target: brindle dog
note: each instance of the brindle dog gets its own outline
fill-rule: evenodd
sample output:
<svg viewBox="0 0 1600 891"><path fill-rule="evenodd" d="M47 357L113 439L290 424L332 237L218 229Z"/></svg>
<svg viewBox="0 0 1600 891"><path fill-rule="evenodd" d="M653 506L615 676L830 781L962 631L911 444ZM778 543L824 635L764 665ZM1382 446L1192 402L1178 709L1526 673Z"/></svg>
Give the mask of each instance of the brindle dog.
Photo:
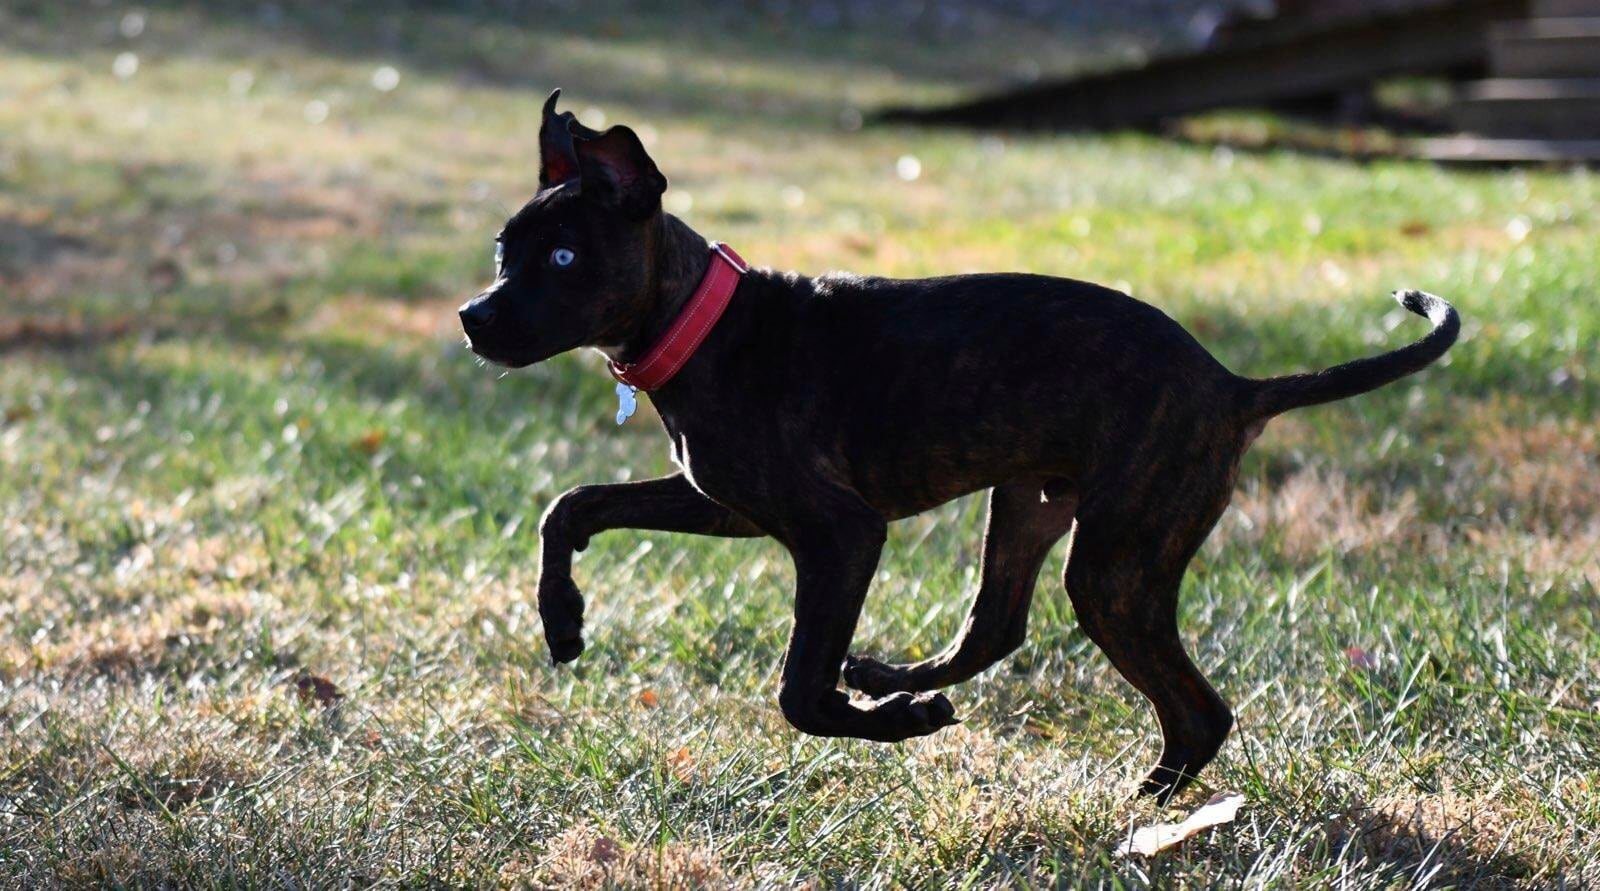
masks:
<svg viewBox="0 0 1600 891"><path fill-rule="evenodd" d="M1080 281L1024 274L980 274L905 281L834 274L814 278L762 269L744 273L725 313L681 372L650 395L671 440L677 474L649 481L578 486L559 497L544 516L538 603L554 662L570 662L582 653L583 600L571 576L571 556L604 530L636 528L730 537L771 536L791 551L797 574L793 627L783 665L779 703L790 724L810 734L899 742L956 723L950 701L934 690L969 679L1020 645L1037 576L1053 544L1072 533L1065 585L1079 622L1122 675L1155 705L1164 750L1140 789L1169 799L1215 756L1234 722L1230 709L1188 657L1176 621L1180 583L1189 562L1229 502L1242 456L1270 418L1291 409L1352 397L1418 371L1444 354L1459 334L1458 314L1441 299L1412 290L1396 294L1403 307L1432 321L1432 333L1395 351L1314 373L1259 380L1235 376L1163 312L1118 292ZM707 240L660 207L666 180L628 127L595 131L554 110L558 91L544 106L539 192L504 225L497 280L459 310L473 350L494 363L519 368L586 345L626 363L648 349L678 314L710 263ZM979 589L958 640L936 658L895 665L847 652L891 523L985 488L990 492ZM839 688L842 681L869 698L853 699Z"/></svg>

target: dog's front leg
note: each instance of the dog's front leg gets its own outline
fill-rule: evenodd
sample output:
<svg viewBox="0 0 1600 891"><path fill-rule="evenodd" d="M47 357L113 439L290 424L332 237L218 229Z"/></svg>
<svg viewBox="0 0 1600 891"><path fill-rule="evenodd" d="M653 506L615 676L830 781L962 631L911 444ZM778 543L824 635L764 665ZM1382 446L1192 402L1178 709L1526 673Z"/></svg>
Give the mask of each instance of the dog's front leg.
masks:
<svg viewBox="0 0 1600 891"><path fill-rule="evenodd" d="M537 600L553 662L560 664L576 659L582 653L583 598L571 577L572 553L583 550L592 536L608 530L624 528L645 529L727 537L758 537L765 534L749 521L700 493L681 473L659 479L617 484L583 485L567 491L549 507L541 524L541 569Z"/></svg>
<svg viewBox="0 0 1600 891"><path fill-rule="evenodd" d="M821 736L851 737L888 742L924 735L956 722L950 702L941 694L897 694L868 703L854 703L838 686L841 668L886 537L886 522L858 500L841 495L829 516L810 518L785 530L783 537L794 558L797 572L795 619L784 662L779 699L784 716L800 731Z"/></svg>

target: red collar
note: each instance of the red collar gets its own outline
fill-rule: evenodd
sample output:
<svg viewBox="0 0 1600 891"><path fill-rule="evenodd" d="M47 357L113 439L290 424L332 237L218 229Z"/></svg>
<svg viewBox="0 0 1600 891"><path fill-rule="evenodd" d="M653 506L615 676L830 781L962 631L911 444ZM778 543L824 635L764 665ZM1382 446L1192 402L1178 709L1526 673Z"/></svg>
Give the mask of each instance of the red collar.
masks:
<svg viewBox="0 0 1600 891"><path fill-rule="evenodd" d="M704 277L675 320L657 342L635 363L624 364L611 359L609 366L612 375L619 381L640 390L652 391L666 384L689 360L722 315L748 266L732 248L720 242L710 244L712 255Z"/></svg>

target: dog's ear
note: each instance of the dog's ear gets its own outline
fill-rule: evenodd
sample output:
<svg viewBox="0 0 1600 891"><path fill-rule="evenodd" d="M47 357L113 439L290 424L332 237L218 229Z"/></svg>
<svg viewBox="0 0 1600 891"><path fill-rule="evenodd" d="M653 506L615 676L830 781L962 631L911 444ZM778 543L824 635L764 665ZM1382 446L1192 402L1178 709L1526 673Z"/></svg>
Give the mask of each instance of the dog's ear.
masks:
<svg viewBox="0 0 1600 891"><path fill-rule="evenodd" d="M580 138L575 141L582 181L586 187L593 186L597 195L612 201L627 213L638 218L647 217L660 207L661 196L667 187L667 182L645 150L638 136L628 126L616 125L590 138Z"/></svg>
<svg viewBox="0 0 1600 891"><path fill-rule="evenodd" d="M539 184L542 189L562 184L578 177L580 173L578 157L575 149L571 127L575 122L571 112L556 113L555 108L561 91L558 87L550 95L544 105L540 133L540 161Z"/></svg>

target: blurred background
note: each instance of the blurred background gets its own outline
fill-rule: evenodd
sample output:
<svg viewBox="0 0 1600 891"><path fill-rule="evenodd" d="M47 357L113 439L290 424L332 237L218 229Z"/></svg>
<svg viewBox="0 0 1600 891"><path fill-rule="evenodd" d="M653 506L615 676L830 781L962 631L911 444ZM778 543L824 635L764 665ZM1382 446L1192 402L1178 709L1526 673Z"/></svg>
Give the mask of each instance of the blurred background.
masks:
<svg viewBox="0 0 1600 891"><path fill-rule="evenodd" d="M1600 463L1597 214L1589 8L1582 3L1310 3L990 0L595 2L0 2L0 723L0 868L15 882L646 885L1103 883L1502 887L1597 882L1600 758ZM463 350L453 308L492 276L492 236L536 188L539 104L555 86L583 123L634 126L671 183L665 207L760 266L911 276L1012 269L1100 281L1162 307L1236 372L1260 376L1321 367L1413 340L1422 329L1385 295L1416 286L1453 300L1466 320L1462 341L1440 366L1369 397L1276 420L1247 458L1238 494L1188 581L1183 624L1199 661L1239 711L1240 728L1206 781L1250 795L1240 824L1150 863L1109 853L1154 807L1125 796L1160 744L1153 718L1078 630L1059 582L1064 548L1042 576L1027 644L1008 662L952 693L965 725L899 748L798 737L774 705L793 571L774 545L614 533L583 555L590 649L574 670L550 668L533 606L539 514L570 485L666 472L666 445L649 410L616 429L611 382L596 357L578 354L505 376ZM976 576L983 501L969 499L896 526L855 645L898 660L930 656L957 632Z"/></svg>

